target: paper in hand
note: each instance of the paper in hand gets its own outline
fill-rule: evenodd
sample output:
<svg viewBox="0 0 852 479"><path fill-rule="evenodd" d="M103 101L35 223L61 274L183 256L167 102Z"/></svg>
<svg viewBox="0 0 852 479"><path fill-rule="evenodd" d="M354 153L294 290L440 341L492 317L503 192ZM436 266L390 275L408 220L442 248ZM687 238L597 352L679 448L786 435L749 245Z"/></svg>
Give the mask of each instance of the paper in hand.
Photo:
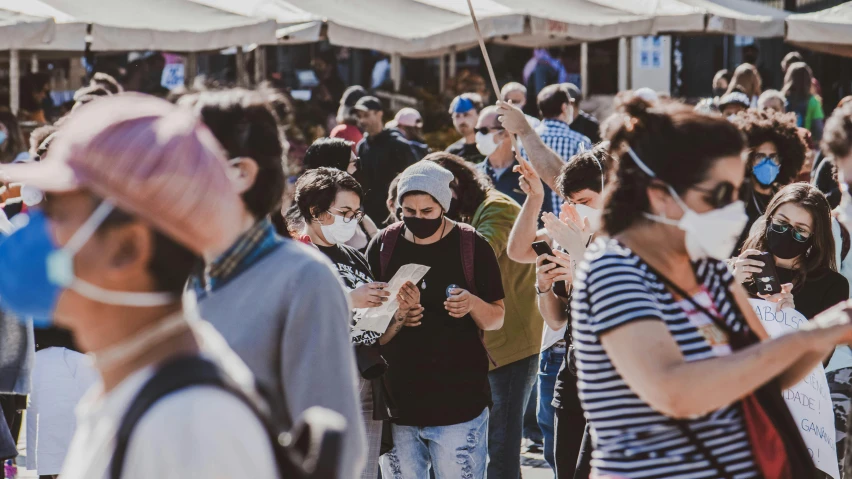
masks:
<svg viewBox="0 0 852 479"><path fill-rule="evenodd" d="M409 264L400 268L389 282L386 289L390 294L390 300L386 303L378 307L366 309L360 320L356 323L355 327L362 330L373 331L380 333L384 333L398 308L398 304L396 297L404 283L411 281L415 285L420 282L430 269L430 267L414 264Z"/></svg>

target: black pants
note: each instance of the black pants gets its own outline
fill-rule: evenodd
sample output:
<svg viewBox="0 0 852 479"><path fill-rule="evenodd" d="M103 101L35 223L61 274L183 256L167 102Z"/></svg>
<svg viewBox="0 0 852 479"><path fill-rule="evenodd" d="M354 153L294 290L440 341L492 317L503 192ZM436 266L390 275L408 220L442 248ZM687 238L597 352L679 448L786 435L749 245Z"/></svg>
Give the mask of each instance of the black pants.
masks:
<svg viewBox="0 0 852 479"><path fill-rule="evenodd" d="M582 456L584 441L584 432L586 428L586 422L582 412L578 414L563 408L555 411L555 448L554 452L556 467L556 479L588 479L590 472L588 465L588 457L584 468L579 460Z"/></svg>

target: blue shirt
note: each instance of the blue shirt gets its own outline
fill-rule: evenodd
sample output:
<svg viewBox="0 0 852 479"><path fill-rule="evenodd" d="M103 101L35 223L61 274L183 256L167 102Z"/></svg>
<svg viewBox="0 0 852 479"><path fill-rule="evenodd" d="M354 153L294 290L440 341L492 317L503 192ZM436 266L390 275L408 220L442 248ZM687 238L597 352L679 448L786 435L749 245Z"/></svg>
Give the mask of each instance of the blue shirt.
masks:
<svg viewBox="0 0 852 479"><path fill-rule="evenodd" d="M491 180L495 188L499 191L509 196L520 204L524 203L526 196L520 188L519 180L522 175L518 172L514 172L514 166L518 165L518 161L514 160L512 164L507 169L501 173L494 169L490 163L489 159L487 159L476 165L476 168L487 175Z"/></svg>
<svg viewBox="0 0 852 479"><path fill-rule="evenodd" d="M561 157L565 163L572 157L582 151L591 149L592 144L589 138L571 129L568 124L560 120L554 119L544 119L539 127L535 129L538 134L546 145ZM546 188L546 193L550 193L551 201L549 205L546 201L542 211L552 211L557 215L563 202L560 195ZM522 150L522 154L526 157L526 152Z"/></svg>

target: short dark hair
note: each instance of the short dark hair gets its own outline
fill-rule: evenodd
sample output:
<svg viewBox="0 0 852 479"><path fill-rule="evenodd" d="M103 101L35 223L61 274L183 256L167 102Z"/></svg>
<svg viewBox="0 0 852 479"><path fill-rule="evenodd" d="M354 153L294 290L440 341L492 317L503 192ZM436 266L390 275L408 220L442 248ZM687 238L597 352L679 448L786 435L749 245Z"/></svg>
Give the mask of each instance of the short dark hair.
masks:
<svg viewBox="0 0 852 479"><path fill-rule="evenodd" d="M114 77L104 72L98 72L93 75L89 85L99 86L104 88L112 94L116 94L124 92L124 89Z"/></svg>
<svg viewBox="0 0 852 479"><path fill-rule="evenodd" d="M308 170L323 167L329 167L344 171L347 171L351 158L353 142L345 140L341 138L333 138L323 137L317 139L306 151L303 162L305 170Z"/></svg>
<svg viewBox="0 0 852 479"><path fill-rule="evenodd" d="M538 107L543 118L555 118L562 114L562 105L571 103L571 97L567 89L561 83L547 86L540 91L537 97Z"/></svg>
<svg viewBox="0 0 852 479"><path fill-rule="evenodd" d="M608 145L600 144L590 150L586 150L574 156L565 164L556 180L556 184L564 198L568 198L573 194L586 189L599 193L602 193L602 177L605 180L613 162L612 158L608 151Z"/></svg>
<svg viewBox="0 0 852 479"><path fill-rule="evenodd" d="M618 154L628 147L656 174L656 178L669 185L679 194L704 180L708 172L720 158L741 155L744 145L743 135L735 126L724 118L697 113L683 104L663 101L653 105L635 96L624 102L615 113L606 121L602 129L610 142L610 153L618 156L619 161L614 180L609 188L603 215L604 229L611 237L624 231L643 218L643 213L650 212L650 205L647 192L654 180L628 154Z"/></svg>
<svg viewBox="0 0 852 479"><path fill-rule="evenodd" d="M424 160L433 161L453 173L455 180L450 185L452 190L456 193L458 204L458 217L450 219L470 223L476 211L485 200L487 192L492 186L490 179L483 172L479 170L471 163L456 155L445 152L435 152L425 156Z"/></svg>
<svg viewBox="0 0 852 479"><path fill-rule="evenodd" d="M350 175L344 171L332 168L322 167L306 171L297 181L294 202L303 218L308 222L319 214L327 211L333 203L339 190L353 192L363 199L363 190L360 184Z"/></svg>
<svg viewBox="0 0 852 479"><path fill-rule="evenodd" d="M836 108L825 124L822 141L822 145L823 149L828 151L835 159L839 159L848 157L852 151L852 102L847 102L841 106Z"/></svg>
<svg viewBox="0 0 852 479"><path fill-rule="evenodd" d="M0 112L0 121L6 128L8 132L8 137L6 140L8 143L6 150L0 156L0 163L11 163L16 157L20 153L27 150L27 146L24 139L24 136L17 119L10 111L4 110Z"/></svg>
<svg viewBox="0 0 852 479"><path fill-rule="evenodd" d="M745 134L747 147L754 148L766 142L773 142L778 152L781 167L776 182L780 187L795 181L806 159L807 146L798 132L795 113L782 113L766 110L749 109L738 114L731 122ZM750 171L753 166L751 158L745 165L746 171Z"/></svg>
<svg viewBox="0 0 852 479"><path fill-rule="evenodd" d="M242 194L243 202L254 217L259 219L279 209L282 201L285 184L283 138L278 119L268 102L268 97L261 93L240 88L235 88L217 91L205 91L184 96L177 104L192 108L212 132L226 151L228 158L247 157L255 161L259 169L253 186Z"/></svg>
<svg viewBox="0 0 852 479"><path fill-rule="evenodd" d="M188 248L156 229L151 228L153 236L153 252L148 266L148 270L154 281L155 291L172 293L179 297L183 292L188 278L200 259L197 255ZM98 229L99 234L113 227L118 227L138 220L134 216L116 208L107 217ZM98 198L93 197L94 201L99 202Z"/></svg>

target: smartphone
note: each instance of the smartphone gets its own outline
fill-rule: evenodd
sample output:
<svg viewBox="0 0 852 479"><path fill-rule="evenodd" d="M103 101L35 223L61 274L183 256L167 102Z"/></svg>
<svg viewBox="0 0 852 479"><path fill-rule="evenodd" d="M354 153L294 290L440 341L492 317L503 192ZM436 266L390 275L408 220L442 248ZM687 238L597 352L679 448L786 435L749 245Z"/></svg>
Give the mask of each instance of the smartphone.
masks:
<svg viewBox="0 0 852 479"><path fill-rule="evenodd" d="M773 256L770 253L766 252L756 255L752 255L747 258L763 262L764 264L759 273L753 273L752 277L758 294L776 294L782 292Z"/></svg>
<svg viewBox="0 0 852 479"><path fill-rule="evenodd" d="M533 249L538 256L545 255L549 255L554 256L552 249L547 241L538 241L531 244ZM567 288L565 281L559 281L553 284L553 290L556 295L563 297L568 297ZM552 261L546 260L543 264L548 264Z"/></svg>

